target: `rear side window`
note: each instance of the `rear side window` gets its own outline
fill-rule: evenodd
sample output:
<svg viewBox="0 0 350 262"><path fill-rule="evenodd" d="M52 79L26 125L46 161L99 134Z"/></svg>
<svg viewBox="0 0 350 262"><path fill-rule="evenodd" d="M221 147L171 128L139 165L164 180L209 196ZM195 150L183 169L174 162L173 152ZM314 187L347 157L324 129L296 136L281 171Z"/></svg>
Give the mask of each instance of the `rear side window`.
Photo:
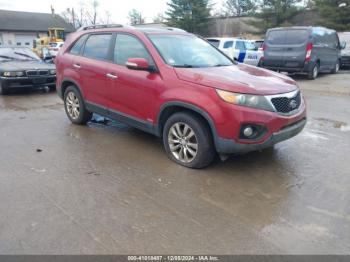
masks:
<svg viewBox="0 0 350 262"><path fill-rule="evenodd" d="M226 41L223 48L225 49L230 48L234 47L233 46L233 41Z"/></svg>
<svg viewBox="0 0 350 262"><path fill-rule="evenodd" d="M70 53L76 55L80 54L81 49L87 37L87 35L82 36L77 42L76 40L76 42L73 46L70 51ZM56 43L55 44L56 46Z"/></svg>
<svg viewBox="0 0 350 262"><path fill-rule="evenodd" d="M87 40L84 49L83 56L93 59L100 60L106 60L108 56L109 47L111 38L111 34L99 34L97 35L90 35L90 36Z"/></svg>
<svg viewBox="0 0 350 262"><path fill-rule="evenodd" d="M246 50L245 45L243 41L238 41L237 40L235 49L241 50L245 50L245 48Z"/></svg>
<svg viewBox="0 0 350 262"><path fill-rule="evenodd" d="M309 34L307 30L299 29L293 29L289 30L276 30L269 32L267 39L267 43L273 45L299 45L305 43L308 39Z"/></svg>
<svg viewBox="0 0 350 262"><path fill-rule="evenodd" d="M121 65L125 65L128 59L131 58L142 58L146 59L149 63L150 65L154 65L154 63L145 47L144 46L140 41L140 40L135 37L129 35L123 34L119 34L117 37L114 52L114 60L117 64Z"/></svg>

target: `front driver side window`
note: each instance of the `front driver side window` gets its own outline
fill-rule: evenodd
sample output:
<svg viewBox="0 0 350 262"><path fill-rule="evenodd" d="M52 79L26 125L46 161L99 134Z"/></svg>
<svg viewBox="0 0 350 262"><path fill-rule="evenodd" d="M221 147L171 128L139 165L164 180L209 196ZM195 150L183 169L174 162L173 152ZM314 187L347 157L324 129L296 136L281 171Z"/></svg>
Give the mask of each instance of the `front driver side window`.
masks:
<svg viewBox="0 0 350 262"><path fill-rule="evenodd" d="M147 60L151 66L155 64L154 63L148 52L142 43L135 37L128 35L124 34L120 34L118 35L117 35L115 47L114 52L114 60L117 64L125 66L126 63L129 58L143 58Z"/></svg>

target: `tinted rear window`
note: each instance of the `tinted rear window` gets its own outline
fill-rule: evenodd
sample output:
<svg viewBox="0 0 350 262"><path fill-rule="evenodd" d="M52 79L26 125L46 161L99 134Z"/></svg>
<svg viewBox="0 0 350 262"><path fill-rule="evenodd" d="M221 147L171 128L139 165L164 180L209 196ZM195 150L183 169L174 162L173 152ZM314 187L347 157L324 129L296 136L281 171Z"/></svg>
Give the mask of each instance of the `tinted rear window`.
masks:
<svg viewBox="0 0 350 262"><path fill-rule="evenodd" d="M275 45L297 45L302 44L306 42L309 34L307 30L299 29L294 29L290 30L276 30L269 32L267 40L268 44Z"/></svg>
<svg viewBox="0 0 350 262"><path fill-rule="evenodd" d="M83 35L74 45L71 49L70 52L72 54L76 55L80 54L81 49L87 37L87 35Z"/></svg>

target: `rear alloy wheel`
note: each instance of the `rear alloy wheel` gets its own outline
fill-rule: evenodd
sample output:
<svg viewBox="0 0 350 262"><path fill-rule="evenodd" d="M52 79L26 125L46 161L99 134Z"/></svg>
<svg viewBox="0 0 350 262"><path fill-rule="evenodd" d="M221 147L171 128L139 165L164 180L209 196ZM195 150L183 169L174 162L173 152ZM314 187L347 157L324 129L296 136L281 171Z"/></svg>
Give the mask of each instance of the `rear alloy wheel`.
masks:
<svg viewBox="0 0 350 262"><path fill-rule="evenodd" d="M313 80L317 78L319 74L319 65L317 64L315 64L313 68L308 72L308 79Z"/></svg>
<svg viewBox="0 0 350 262"><path fill-rule="evenodd" d="M78 89L74 86L69 86L65 92L64 97L64 101L66 113L72 123L80 125L83 125L90 121L92 117L92 113L88 111L85 107L84 102L80 93Z"/></svg>
<svg viewBox="0 0 350 262"><path fill-rule="evenodd" d="M339 72L340 68L340 61L338 60L335 66L334 65L334 69L330 72L334 74L335 74Z"/></svg>
<svg viewBox="0 0 350 262"><path fill-rule="evenodd" d="M213 160L215 156L215 152L210 131L207 125L196 115L190 112L181 112L173 115L168 119L164 127L163 134L163 141L165 149L170 159L183 166L191 168L202 168L208 166Z"/></svg>

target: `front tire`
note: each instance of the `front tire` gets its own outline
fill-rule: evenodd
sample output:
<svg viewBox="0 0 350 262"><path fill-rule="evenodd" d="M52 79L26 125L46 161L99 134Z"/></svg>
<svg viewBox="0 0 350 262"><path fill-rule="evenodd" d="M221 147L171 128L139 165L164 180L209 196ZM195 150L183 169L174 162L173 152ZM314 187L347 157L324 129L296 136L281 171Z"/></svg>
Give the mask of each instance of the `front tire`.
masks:
<svg viewBox="0 0 350 262"><path fill-rule="evenodd" d="M86 109L84 101L80 92L75 86L69 86L66 90L64 94L64 104L66 113L71 122L78 125L84 125L89 121L90 121L92 117L92 113L90 112Z"/></svg>
<svg viewBox="0 0 350 262"><path fill-rule="evenodd" d="M211 164L215 156L215 152L210 131L206 123L199 117L193 113L189 112L181 112L173 115L168 119L164 127L163 134L163 141L165 149L169 158L175 162L183 166L196 169L203 168Z"/></svg>

